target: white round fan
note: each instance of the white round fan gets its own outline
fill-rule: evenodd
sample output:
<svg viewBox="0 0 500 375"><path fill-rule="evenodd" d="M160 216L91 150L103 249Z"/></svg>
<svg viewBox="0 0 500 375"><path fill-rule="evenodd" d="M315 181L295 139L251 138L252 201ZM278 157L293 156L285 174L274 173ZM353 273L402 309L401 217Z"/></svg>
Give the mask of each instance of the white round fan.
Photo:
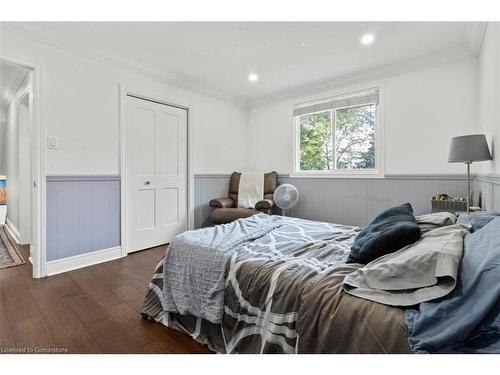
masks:
<svg viewBox="0 0 500 375"><path fill-rule="evenodd" d="M273 196L275 204L282 209L282 215L285 216L285 210L290 209L296 205L299 199L299 193L296 187L290 184L283 184L278 186L275 191Z"/></svg>

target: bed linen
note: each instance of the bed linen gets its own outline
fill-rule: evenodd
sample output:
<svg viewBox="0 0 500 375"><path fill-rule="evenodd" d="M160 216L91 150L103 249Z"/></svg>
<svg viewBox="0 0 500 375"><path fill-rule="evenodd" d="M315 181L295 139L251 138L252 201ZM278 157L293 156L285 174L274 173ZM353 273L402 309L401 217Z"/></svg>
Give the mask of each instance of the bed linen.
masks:
<svg viewBox="0 0 500 375"><path fill-rule="evenodd" d="M466 236L464 242L464 253L461 263L456 288L447 296L434 301L421 303L418 308L406 310L406 323L410 333L410 343L413 350L419 353L500 353L500 217L497 217L480 229Z"/></svg>
<svg viewBox="0 0 500 375"><path fill-rule="evenodd" d="M443 226L452 225L457 222L457 217L455 214L448 212L437 212L435 213L427 214L415 216L416 221L420 228L422 234L423 234L431 230L436 229Z"/></svg>
<svg viewBox="0 0 500 375"><path fill-rule="evenodd" d="M219 325L222 321L224 294L224 281L226 265L232 253L240 251L241 247L265 235L274 229L283 225L282 217L258 214L244 220L240 219L230 223L183 233L174 238L164 258L165 265L163 274L164 282L162 305L165 311L194 315Z"/></svg>
<svg viewBox="0 0 500 375"><path fill-rule="evenodd" d="M404 309L385 305L356 297L344 292L342 288L342 282L345 276L357 269L360 265L346 264L328 270L322 275L317 278L316 283L310 283L304 294L297 324L298 337L297 353L310 354L314 353L323 354L333 353L344 354L412 354L408 341L408 334L404 318Z"/></svg>
<svg viewBox="0 0 500 375"><path fill-rule="evenodd" d="M441 227L427 232L416 242L396 252L385 255L347 275L343 282L343 287L346 292L358 297L393 306L411 306L445 296L455 288L460 261L462 257L464 244L464 236L469 233L470 225L455 224Z"/></svg>
<svg viewBox="0 0 500 375"><path fill-rule="evenodd" d="M290 218L283 218L283 224L260 237L243 243L232 252L225 269L224 309L221 324L216 324L203 318L199 312L180 314L163 310L164 269L170 265L162 260L157 266L146 297L142 312L143 316L165 325L185 332L199 342L220 353L286 353L309 352L371 352L409 352L402 309L380 305L342 293L341 277L350 248L359 229L355 227ZM334 320L327 322L320 319L312 319L310 306L321 306L323 295L315 292L317 284L328 293L338 291L330 296L343 308L344 314L337 315L340 322L346 319L348 326L355 323L355 318L348 312L354 309L349 306L354 300L355 309L364 306L375 311L364 325L376 331L383 326L390 326L374 336L379 344L378 348L351 345L352 335L333 333L337 346L327 346L323 349L308 346L308 341L301 338L313 337L315 333L335 328ZM358 342L363 342L364 330L358 329L355 333ZM388 339L385 335L399 335L399 340ZM360 265L351 264L347 268L351 271ZM398 330L394 331L394 323L399 321Z"/></svg>
<svg viewBox="0 0 500 375"><path fill-rule="evenodd" d="M472 226L472 233L480 229L497 217L500 217L500 213L496 212L481 211L479 212L473 212L469 214L460 214L456 223L467 224Z"/></svg>

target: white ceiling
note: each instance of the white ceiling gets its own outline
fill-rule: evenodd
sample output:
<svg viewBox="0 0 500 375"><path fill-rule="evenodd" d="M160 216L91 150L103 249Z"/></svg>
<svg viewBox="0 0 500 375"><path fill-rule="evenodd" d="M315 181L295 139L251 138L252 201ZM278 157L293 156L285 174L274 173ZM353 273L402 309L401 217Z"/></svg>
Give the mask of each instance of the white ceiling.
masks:
<svg viewBox="0 0 500 375"><path fill-rule="evenodd" d="M12 94L17 88L16 86L20 84L22 79L27 71L24 67L6 62L0 61L0 109L4 109L8 103L10 99Z"/></svg>
<svg viewBox="0 0 500 375"><path fill-rule="evenodd" d="M449 48L467 49L465 45L467 25L462 22L232 22L105 22L98 23L64 22L24 23L15 24L24 30L101 55L142 66L183 83L202 87L229 95L239 100L250 101L374 68L425 55ZM368 32L374 34L376 39L372 45L362 46L359 41L362 35ZM252 71L259 75L259 81L251 84L246 77Z"/></svg>

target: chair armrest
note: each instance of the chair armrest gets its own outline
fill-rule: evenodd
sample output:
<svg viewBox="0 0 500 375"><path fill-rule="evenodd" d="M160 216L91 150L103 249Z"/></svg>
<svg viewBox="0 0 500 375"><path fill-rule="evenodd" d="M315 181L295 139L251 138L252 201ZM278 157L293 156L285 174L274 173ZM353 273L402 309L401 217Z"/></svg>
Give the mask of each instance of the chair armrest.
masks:
<svg viewBox="0 0 500 375"><path fill-rule="evenodd" d="M232 198L226 197L224 198L218 198L212 199L209 203L209 204L211 207L220 208L233 208L235 204L234 200Z"/></svg>
<svg viewBox="0 0 500 375"><path fill-rule="evenodd" d="M259 210L266 209L271 209L274 205L274 201L270 199L264 199L256 203L255 208L255 209Z"/></svg>

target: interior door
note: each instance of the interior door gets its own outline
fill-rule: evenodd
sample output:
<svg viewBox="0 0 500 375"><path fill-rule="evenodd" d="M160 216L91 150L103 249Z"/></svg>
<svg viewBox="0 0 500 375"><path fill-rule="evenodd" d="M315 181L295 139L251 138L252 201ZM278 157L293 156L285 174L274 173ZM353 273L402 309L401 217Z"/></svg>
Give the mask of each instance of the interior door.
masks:
<svg viewBox="0 0 500 375"><path fill-rule="evenodd" d="M127 140L126 163L126 226L127 252L132 252L168 243L178 234L187 229L187 110L134 97L127 95L127 113L126 136Z"/></svg>

